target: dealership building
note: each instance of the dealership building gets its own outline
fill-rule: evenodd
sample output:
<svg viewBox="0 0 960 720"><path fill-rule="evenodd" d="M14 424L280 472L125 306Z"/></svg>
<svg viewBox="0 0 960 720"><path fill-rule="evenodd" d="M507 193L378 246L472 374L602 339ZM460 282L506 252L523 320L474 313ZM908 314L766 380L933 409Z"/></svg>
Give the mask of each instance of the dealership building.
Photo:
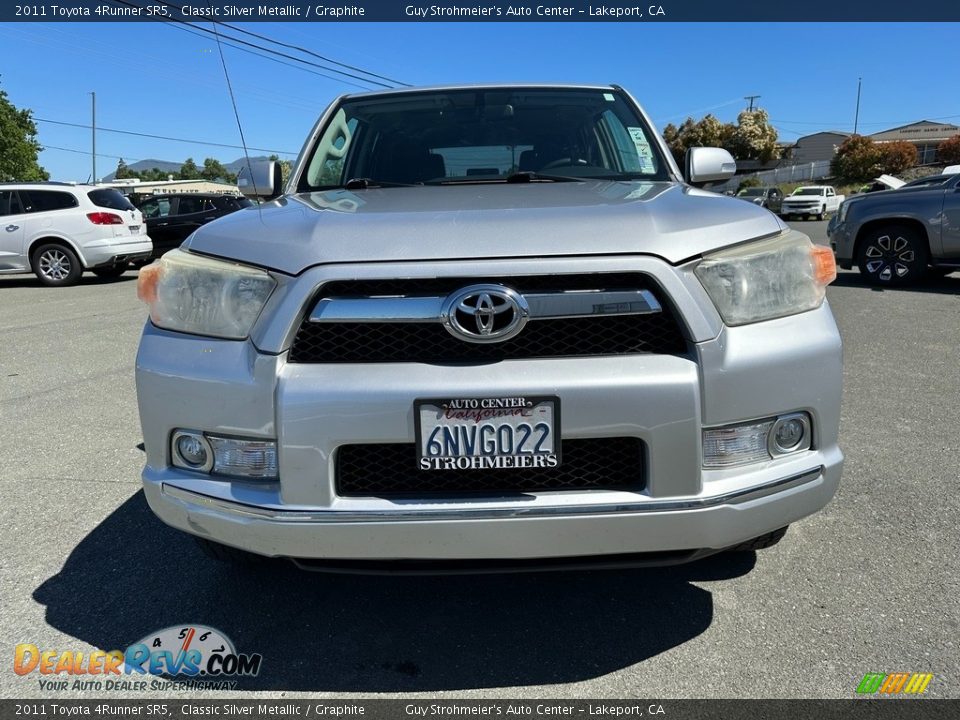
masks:
<svg viewBox="0 0 960 720"><path fill-rule="evenodd" d="M868 135L874 142L908 141L917 148L918 164L929 164L937 162L937 147L943 141L960 133L960 126L952 124L924 120ZM824 131L800 137L790 149L790 160L795 164L811 163L831 160L838 147L852 134L841 131Z"/></svg>
<svg viewBox="0 0 960 720"><path fill-rule="evenodd" d="M874 142L906 141L911 143L918 149L918 164L928 164L937 162L936 152L939 144L951 137L960 134L960 126L926 120L875 133L869 136Z"/></svg>

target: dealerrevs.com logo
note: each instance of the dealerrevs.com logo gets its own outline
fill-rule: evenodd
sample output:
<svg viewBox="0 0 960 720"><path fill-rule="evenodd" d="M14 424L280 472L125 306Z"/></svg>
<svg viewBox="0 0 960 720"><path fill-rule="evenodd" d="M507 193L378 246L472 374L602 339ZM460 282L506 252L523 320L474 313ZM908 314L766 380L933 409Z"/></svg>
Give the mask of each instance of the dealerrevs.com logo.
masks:
<svg viewBox="0 0 960 720"><path fill-rule="evenodd" d="M259 674L263 655L238 653L232 641L227 636L216 629L200 625L182 625L169 627L147 636L123 650L83 652L39 648L36 644L23 643L16 646L14 656L14 672L20 676L38 673L40 688L46 690L114 690L125 691L188 688L221 689L235 690L239 677L253 677Z"/></svg>
<svg viewBox="0 0 960 720"><path fill-rule="evenodd" d="M912 673L900 672L891 674L877 673L867 673L860 682L856 690L857 694L904 695L916 695L925 693L934 675L929 673Z"/></svg>

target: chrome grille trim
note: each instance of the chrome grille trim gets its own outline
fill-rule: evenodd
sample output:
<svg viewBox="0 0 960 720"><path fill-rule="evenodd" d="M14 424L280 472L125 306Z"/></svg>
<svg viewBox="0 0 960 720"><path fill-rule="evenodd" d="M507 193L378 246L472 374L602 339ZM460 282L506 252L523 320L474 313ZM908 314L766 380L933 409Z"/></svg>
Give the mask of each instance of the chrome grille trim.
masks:
<svg viewBox="0 0 960 720"><path fill-rule="evenodd" d="M365 323L443 322L443 308L446 297L391 296L387 297L329 297L320 299L309 316L310 323L337 323L348 322ZM594 315L608 316L649 314L662 312L662 306L649 290L597 291L577 291L522 294L528 305L530 319L563 319Z"/></svg>

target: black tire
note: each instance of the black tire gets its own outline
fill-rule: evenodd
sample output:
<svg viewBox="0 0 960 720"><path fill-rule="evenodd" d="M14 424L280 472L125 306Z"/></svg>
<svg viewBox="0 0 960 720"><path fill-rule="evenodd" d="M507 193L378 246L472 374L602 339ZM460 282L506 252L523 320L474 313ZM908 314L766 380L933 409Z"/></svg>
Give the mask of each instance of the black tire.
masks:
<svg viewBox="0 0 960 720"><path fill-rule="evenodd" d="M115 279L120 277L130 268L128 264L123 264L121 265L96 268L92 269L93 274L102 279Z"/></svg>
<svg viewBox="0 0 960 720"><path fill-rule="evenodd" d="M83 268L77 256L71 248L64 244L58 243L47 243L39 246L34 250L31 256L31 262L32 270L42 284L49 286L69 286L77 283L83 272Z"/></svg>
<svg viewBox="0 0 960 720"><path fill-rule="evenodd" d="M215 560L237 566L251 566L263 563L267 559L261 556L195 536L194 539L206 556Z"/></svg>
<svg viewBox="0 0 960 720"><path fill-rule="evenodd" d="M820 213L817 215L817 219L820 221L824 220L827 214L826 205L822 205Z"/></svg>
<svg viewBox="0 0 960 720"><path fill-rule="evenodd" d="M916 230L908 226L892 224L878 227L869 231L860 243L857 254L858 268L870 284L881 286L895 286L918 282L926 272L929 254L926 241Z"/></svg>
<svg viewBox="0 0 960 720"><path fill-rule="evenodd" d="M728 549L729 552L749 552L769 548L779 543L781 539L785 536L788 526L779 529L752 539Z"/></svg>

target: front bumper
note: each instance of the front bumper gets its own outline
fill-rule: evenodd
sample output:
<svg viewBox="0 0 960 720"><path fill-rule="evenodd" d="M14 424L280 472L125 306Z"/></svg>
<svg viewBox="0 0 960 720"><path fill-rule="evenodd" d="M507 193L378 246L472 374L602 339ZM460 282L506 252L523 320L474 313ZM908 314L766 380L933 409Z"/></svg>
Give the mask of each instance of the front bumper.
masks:
<svg viewBox="0 0 960 720"><path fill-rule="evenodd" d="M785 217L796 215L804 216L807 215L816 215L820 213L821 205L801 206L782 205L781 207L780 214Z"/></svg>
<svg viewBox="0 0 960 720"><path fill-rule="evenodd" d="M320 275L295 279L293 288L272 301L274 316L290 317L289 324L256 329L252 341L225 341L168 332L146 325L137 362L137 386L147 458L143 478L148 504L165 523L192 534L262 555L324 560L455 560L568 558L726 548L785 526L824 507L837 489L843 458L837 445L842 375L840 337L828 306L790 317L734 328L723 327L696 280L657 260L612 258L592 261L618 268L631 264L657 278L687 324L691 343L687 355L648 355L520 360L465 366L409 364L288 364L282 342ZM644 443L644 485L636 490L575 490L516 494L509 496L417 498L338 496L335 476L338 447L352 443L414 443L413 401L420 398L558 395L563 409L562 438L636 437ZM810 414L814 431L812 450L726 470L702 468L702 428L799 411ZM170 437L176 427L224 435L278 440L279 482L234 481L171 467ZM258 350L276 342L274 352Z"/></svg>
<svg viewBox="0 0 960 720"><path fill-rule="evenodd" d="M856 238L851 226L843 222L838 222L828 228L828 235L831 248L835 255L837 264L844 269L851 269L854 261L855 245Z"/></svg>
<svg viewBox="0 0 960 720"><path fill-rule="evenodd" d="M830 464L747 487L696 496L658 500L638 497L617 502L573 503L527 507L508 506L449 509L440 506L370 510L283 510L228 501L183 488L181 483L167 483L159 475L145 481L148 503L163 521L183 531L263 555L308 559L391 560L464 560L566 558L660 553L689 550L689 558L703 554L696 551L727 548L810 515L827 504L837 489L841 470L839 450L827 458Z"/></svg>

